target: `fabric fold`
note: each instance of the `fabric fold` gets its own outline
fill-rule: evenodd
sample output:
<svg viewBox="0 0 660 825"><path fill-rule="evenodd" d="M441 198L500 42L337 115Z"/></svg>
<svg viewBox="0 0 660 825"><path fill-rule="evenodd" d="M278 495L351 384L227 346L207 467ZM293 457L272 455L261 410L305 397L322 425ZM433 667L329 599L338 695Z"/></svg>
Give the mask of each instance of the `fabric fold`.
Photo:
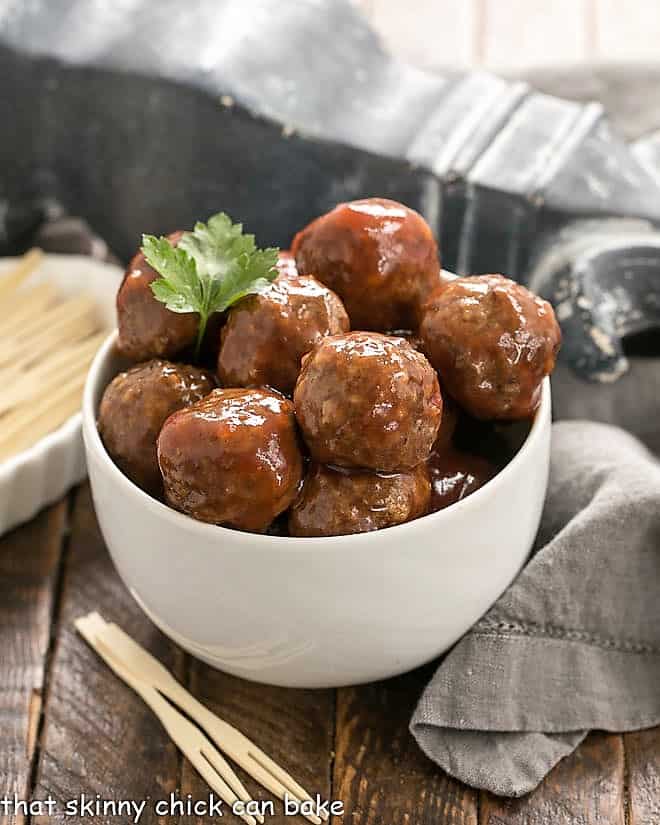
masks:
<svg viewBox="0 0 660 825"><path fill-rule="evenodd" d="M554 425L549 489L535 550L523 571L494 606L446 657L422 696L411 722L411 731L426 754L449 773L467 783L501 795L519 796L532 790L561 758L571 752L592 728L621 732L660 724L660 466L657 460L630 434L611 426L582 422L562 422Z"/></svg>

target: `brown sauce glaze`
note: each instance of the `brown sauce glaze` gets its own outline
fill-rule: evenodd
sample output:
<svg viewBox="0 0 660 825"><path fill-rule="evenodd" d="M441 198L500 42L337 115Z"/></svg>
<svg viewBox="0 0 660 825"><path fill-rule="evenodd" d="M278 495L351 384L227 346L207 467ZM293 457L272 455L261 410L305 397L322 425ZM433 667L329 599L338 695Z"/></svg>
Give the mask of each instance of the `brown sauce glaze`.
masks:
<svg viewBox="0 0 660 825"><path fill-rule="evenodd" d="M314 347L324 336L347 332L349 328L348 316L339 297L312 276L279 275L268 289L260 294L247 297L230 310L227 321L222 330L217 366L218 376L222 385L230 387L269 386L287 394L292 392L300 371L302 357Z"/></svg>
<svg viewBox="0 0 660 825"><path fill-rule="evenodd" d="M428 462L428 468L431 481L431 497L428 511L433 512L443 509L465 498L482 486L496 474L496 467L484 457L472 454L460 452L453 448L432 455Z"/></svg>
<svg viewBox="0 0 660 825"><path fill-rule="evenodd" d="M316 219L295 236L292 246L299 272L315 276L338 294L343 301L354 329L382 331L417 327L420 306L438 284L440 270L437 245L429 226L418 213L397 202L378 197L341 204L328 213Z"/></svg>
<svg viewBox="0 0 660 825"><path fill-rule="evenodd" d="M303 367L294 391L296 417L311 455L318 463L388 472L401 472L415 467L429 456L442 416L442 399L436 374L425 357L402 339L369 332L356 332L345 335L325 337L303 360Z"/></svg>
<svg viewBox="0 0 660 825"><path fill-rule="evenodd" d="M299 274L297 269L294 254L289 250L280 250L279 253L276 265L279 275L294 277Z"/></svg>
<svg viewBox="0 0 660 825"><path fill-rule="evenodd" d="M217 389L201 401L169 417L163 426L158 441L158 460L163 478L166 501L172 506L202 521L230 526L249 531L263 531L290 506L297 494L302 477L302 461L292 403L276 392L260 389Z"/></svg>
<svg viewBox="0 0 660 825"><path fill-rule="evenodd" d="M162 481L157 461L156 448L157 437L164 422L173 412L197 402L210 393L216 385L214 374L191 366L155 359L136 366L116 376L106 389L100 404L98 423L99 433L109 454L124 473L136 484L152 494L159 494L162 489Z"/></svg>
<svg viewBox="0 0 660 825"><path fill-rule="evenodd" d="M150 284L161 276L146 261L142 251L138 251L129 263L117 295L116 303L119 334L118 347L123 355L133 361L142 361L157 357L172 358L182 353L194 343L197 333L199 320L197 313L178 314L169 310L153 295ZM180 230L167 236L175 247L184 233Z"/></svg>
<svg viewBox="0 0 660 825"><path fill-rule="evenodd" d="M424 352L438 372L443 385L459 404L474 417L486 420L512 420L531 417L539 402L543 378L552 372L561 341L561 333L551 306L519 284L500 275L483 275L456 279L434 292L423 309L419 332Z"/></svg>
<svg viewBox="0 0 660 825"><path fill-rule="evenodd" d="M289 512L289 534L293 536L337 536L378 530L414 519L428 511L431 492L427 468L423 464L408 473L386 474L312 464L305 480L301 493Z"/></svg>

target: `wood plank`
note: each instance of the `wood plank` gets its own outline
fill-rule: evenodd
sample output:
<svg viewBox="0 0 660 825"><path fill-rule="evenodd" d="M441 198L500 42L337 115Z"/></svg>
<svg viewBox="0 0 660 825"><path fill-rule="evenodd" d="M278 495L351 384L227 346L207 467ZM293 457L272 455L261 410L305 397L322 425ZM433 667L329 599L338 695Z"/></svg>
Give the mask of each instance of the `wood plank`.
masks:
<svg viewBox="0 0 660 825"><path fill-rule="evenodd" d="M660 8L657 2L650 0L594 0L596 17L595 58L604 61L655 62L658 58L660 38Z"/></svg>
<svg viewBox="0 0 660 825"><path fill-rule="evenodd" d="M591 43L589 7L588 0L555 0L551 3L540 0L507 0L506 4L498 0L481 0L483 11L481 43L479 61L490 68L510 70L518 70L584 61L588 56Z"/></svg>
<svg viewBox="0 0 660 825"><path fill-rule="evenodd" d="M66 524L66 500L41 513L27 525L15 530L0 541L0 722L1 737L0 758L0 798L16 796L25 802L29 797L37 733L39 726L49 644L51 619L56 591L62 541ZM0 823L21 823L25 818L14 811L5 813L0 810Z"/></svg>
<svg viewBox="0 0 660 825"><path fill-rule="evenodd" d="M652 729L626 734L624 740L627 768L629 825L649 825L653 823L660 823L660 726Z"/></svg>
<svg viewBox="0 0 660 825"><path fill-rule="evenodd" d="M534 792L520 799L504 800L482 792L480 803L480 825L529 825L533 823L552 825L624 825L624 757L622 736L592 732L573 754L561 761Z"/></svg>
<svg viewBox="0 0 660 825"><path fill-rule="evenodd" d="M334 773L334 796L345 803L343 822L360 825L477 825L477 793L449 777L423 755L408 730L409 721L421 691L432 675L433 668L427 667L401 677L383 682L338 691L337 712L336 755Z"/></svg>
<svg viewBox="0 0 660 825"><path fill-rule="evenodd" d="M100 611L106 619L116 621L172 669L180 672L183 656L145 618L121 582L112 565L99 532L88 487L84 486L77 494L72 517L72 532L65 566L59 625L45 710L45 720L40 750L35 799L46 799L50 793L59 803L55 816L36 816L32 822L86 824L117 821L130 822L127 817L65 815L64 804L85 794L93 799L97 793L104 799L143 801L148 795L153 800L167 796L178 784L180 761L176 750L156 719L137 696L116 677L74 631L72 624L77 617L94 609ZM142 825L157 821L151 802L140 821Z"/></svg>
<svg viewBox="0 0 660 825"><path fill-rule="evenodd" d="M188 685L190 691L201 701L224 719L234 725L291 774L313 796L318 793L325 801L331 797L331 768L334 737L334 690L293 690L257 684L235 678L193 660L190 666ZM237 768L237 772L254 799L274 801L275 816L266 816L267 825L304 822L299 817L284 816L282 804L271 794ZM187 761L183 765L182 793L203 800L208 798L208 788ZM180 820L187 825L201 825L209 820L201 816L189 816ZM240 822L236 818L229 816L227 822Z"/></svg>
<svg viewBox="0 0 660 825"><path fill-rule="evenodd" d="M372 25L381 36L385 44L395 55L419 67L433 69L454 69L471 65L475 59L477 16L477 0L416 0L413 8L408 4L386 0L369 0L369 19Z"/></svg>

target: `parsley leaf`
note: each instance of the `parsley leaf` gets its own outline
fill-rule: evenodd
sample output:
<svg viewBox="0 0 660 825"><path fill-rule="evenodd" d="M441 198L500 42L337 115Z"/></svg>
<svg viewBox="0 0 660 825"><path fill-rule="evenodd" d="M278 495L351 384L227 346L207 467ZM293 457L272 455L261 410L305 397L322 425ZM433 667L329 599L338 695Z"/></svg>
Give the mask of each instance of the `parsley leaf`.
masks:
<svg viewBox="0 0 660 825"><path fill-rule="evenodd" d="M171 311L179 313L199 313L199 325L195 353L197 359L210 314L224 311L243 297L264 291L277 275L276 264L279 252L278 248L257 249L253 235L243 233L242 224L234 224L226 214L220 213L211 217L206 224L197 222L192 232L185 232L175 248L166 237L157 238L151 235L143 235L142 250L147 261L161 276L150 284L154 296Z"/></svg>
<svg viewBox="0 0 660 825"><path fill-rule="evenodd" d="M166 304L169 310L180 313L197 312L201 297L200 282L196 272L195 261L182 249L172 246L167 238L144 235L142 249L147 262L162 276L150 284L156 298Z"/></svg>

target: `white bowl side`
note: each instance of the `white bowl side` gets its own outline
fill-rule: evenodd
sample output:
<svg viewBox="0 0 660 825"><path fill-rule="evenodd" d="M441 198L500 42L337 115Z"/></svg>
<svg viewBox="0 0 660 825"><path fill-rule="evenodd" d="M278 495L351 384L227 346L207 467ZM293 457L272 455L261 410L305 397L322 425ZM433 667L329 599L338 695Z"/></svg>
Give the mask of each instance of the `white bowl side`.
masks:
<svg viewBox="0 0 660 825"><path fill-rule="evenodd" d="M545 382L540 406L527 439L512 461L491 481L463 501L447 509L389 529L351 536L306 539L255 535L197 522L152 499L125 478L105 452L96 428L96 410L102 391L117 369L112 335L98 354L89 375L83 407L83 427L92 492L101 528L119 573L145 612L164 632L192 654L221 669L252 680L293 687L329 687L370 681L402 673L434 658L454 643L493 603L519 571L533 544L544 500L549 463L551 406L549 381Z"/></svg>

